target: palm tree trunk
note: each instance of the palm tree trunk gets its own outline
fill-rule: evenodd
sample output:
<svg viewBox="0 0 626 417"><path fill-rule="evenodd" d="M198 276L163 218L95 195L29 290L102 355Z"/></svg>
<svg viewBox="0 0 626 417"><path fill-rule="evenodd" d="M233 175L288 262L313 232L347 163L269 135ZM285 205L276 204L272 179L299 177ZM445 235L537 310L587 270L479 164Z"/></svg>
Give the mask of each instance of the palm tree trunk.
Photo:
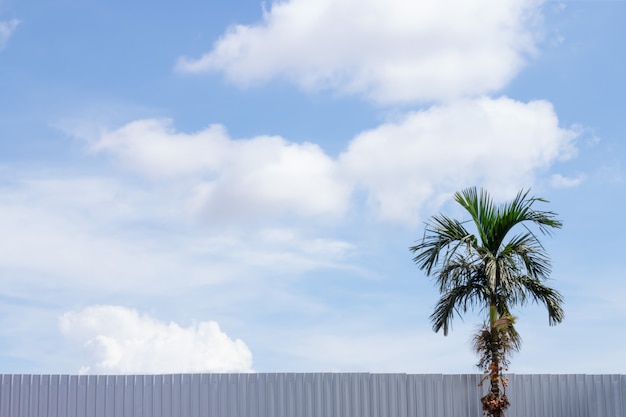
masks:
<svg viewBox="0 0 626 417"><path fill-rule="evenodd" d="M490 330L492 333L492 342L491 346L492 356L492 362L490 368L490 390L498 399L500 392L500 372L499 343L499 335L497 335L498 330L495 327L495 323L497 319L497 309L495 304L490 304Z"/></svg>
<svg viewBox="0 0 626 417"><path fill-rule="evenodd" d="M491 342L489 348L491 351L491 363L489 367L489 373L490 389L489 393L482 398L483 407L488 417L505 417L504 410L505 406L503 401L504 399L500 389L501 377L500 366L501 362L500 353L500 337L499 332L495 324L498 319L496 304L491 302L489 310L489 317L491 337Z"/></svg>

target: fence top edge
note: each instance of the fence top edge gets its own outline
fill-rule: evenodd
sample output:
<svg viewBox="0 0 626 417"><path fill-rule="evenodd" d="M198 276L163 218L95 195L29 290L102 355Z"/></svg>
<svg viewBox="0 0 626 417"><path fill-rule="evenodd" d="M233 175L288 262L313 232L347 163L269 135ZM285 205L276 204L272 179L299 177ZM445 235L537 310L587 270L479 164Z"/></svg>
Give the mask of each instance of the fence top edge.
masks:
<svg viewBox="0 0 626 417"><path fill-rule="evenodd" d="M204 375L261 376L268 375L272 376L276 375L297 376L295 375L308 376L319 376L323 375L336 376L425 376L450 377L471 376L469 377L483 376L479 373L458 373L454 374L438 373L410 373L388 372L260 372L256 373L202 372L196 373L181 373L129 374L80 374L58 373L14 373L0 374L0 378L29 377L75 377L84 378L107 377L145 377L168 376L195 376ZM574 376L597 377L626 377L626 374L614 373L607 374L585 373L553 373L539 374L507 373L507 375L519 377L524 376Z"/></svg>

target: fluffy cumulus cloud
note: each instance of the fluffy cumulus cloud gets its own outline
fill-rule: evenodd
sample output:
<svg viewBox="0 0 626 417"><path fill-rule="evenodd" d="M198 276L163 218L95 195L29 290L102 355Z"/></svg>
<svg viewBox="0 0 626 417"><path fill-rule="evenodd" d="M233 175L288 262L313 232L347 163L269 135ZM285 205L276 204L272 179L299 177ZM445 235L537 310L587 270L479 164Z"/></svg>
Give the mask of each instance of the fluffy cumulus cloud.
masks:
<svg viewBox="0 0 626 417"><path fill-rule="evenodd" d="M178 133L164 120L139 120L115 130L105 132L92 143L92 150L112 154L130 168L153 178L194 178L184 183L189 189L188 204L215 219L244 219L251 216L294 214L301 216L340 216L346 213L355 190L365 191L371 205L382 219L411 223L419 221L419 211L427 203L434 209L456 189L475 184L484 184L497 196L508 197L521 188L533 185L537 174L557 161L571 158L575 153L574 141L578 131L560 127L552 105L545 101L521 102L507 98L461 99L408 114L355 136L340 157L330 158L318 145L293 143L279 137L259 137L243 140L230 139L222 126L215 126L193 134ZM552 183L563 187L563 180Z"/></svg>
<svg viewBox="0 0 626 417"><path fill-rule="evenodd" d="M263 136L242 140L231 140L222 126L216 125L196 133L186 134L174 132L168 120L138 120L116 130L105 132L92 144L92 150L112 154L130 168L152 177L180 179L189 175L195 180L189 203L210 217L224 220L234 216L240 217L279 214L294 212L303 215L336 215L345 211L350 188L338 178L336 165L319 146L309 143L296 144L275 136Z"/></svg>
<svg viewBox="0 0 626 417"><path fill-rule="evenodd" d="M231 28L215 43L211 51L197 59L181 58L176 67L183 72L221 71L232 81L241 85L255 84L279 76L287 77L307 90L329 89L348 94L358 94L382 103L405 102L420 100L444 100L465 95L483 94L501 88L520 70L528 56L534 52L537 39L537 23L540 19L541 0L470 1L352 0L290 0L272 3L270 10L264 10L262 22L252 25L238 25Z"/></svg>
<svg viewBox="0 0 626 417"><path fill-rule="evenodd" d="M65 313L59 320L61 332L69 338L80 343L90 359L82 368L82 372L108 374L151 373L234 372L252 372L252 354L243 341L232 339L222 331L217 323L212 321L202 322L184 328L174 322L164 323L146 315L141 315L137 311L117 306L92 306L83 310Z"/></svg>
<svg viewBox="0 0 626 417"><path fill-rule="evenodd" d="M511 196L520 188L532 185L537 172L560 160L568 159L575 154L574 140L578 132L559 127L558 119L550 103L543 101L524 103L506 98L482 98L475 100L461 100L445 106L436 106L429 109L408 114L398 121L382 125L357 136L340 159L341 164L353 179L368 191L370 201L384 218L409 222L417 220L416 212L427 202L439 202L459 188L483 183L496 195Z"/></svg>
<svg viewBox="0 0 626 417"><path fill-rule="evenodd" d="M3 49L5 47L8 40L14 32L19 24L19 20L14 19L7 21L0 21L0 49Z"/></svg>

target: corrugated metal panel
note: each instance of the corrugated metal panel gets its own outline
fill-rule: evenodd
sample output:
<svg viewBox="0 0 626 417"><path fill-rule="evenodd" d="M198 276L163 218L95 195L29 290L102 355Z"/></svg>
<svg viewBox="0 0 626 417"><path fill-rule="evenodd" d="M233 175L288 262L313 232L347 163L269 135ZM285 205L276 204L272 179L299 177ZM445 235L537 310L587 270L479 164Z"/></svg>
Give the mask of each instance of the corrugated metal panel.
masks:
<svg viewBox="0 0 626 417"><path fill-rule="evenodd" d="M198 374L103 376L45 375L2 375L0 381L0 417L7 417L451 417L482 417L479 398L487 387L479 388L480 375L421 375L353 373L268 373L264 374ZM626 417L626 375L510 375L509 396L512 404L507 413L507 417Z"/></svg>

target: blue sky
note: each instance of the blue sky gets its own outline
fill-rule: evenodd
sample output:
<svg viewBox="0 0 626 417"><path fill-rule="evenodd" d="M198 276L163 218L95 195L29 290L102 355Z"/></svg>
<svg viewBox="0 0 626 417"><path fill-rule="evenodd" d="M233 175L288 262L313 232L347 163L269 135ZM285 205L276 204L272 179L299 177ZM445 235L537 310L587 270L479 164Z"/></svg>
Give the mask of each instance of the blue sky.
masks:
<svg viewBox="0 0 626 417"><path fill-rule="evenodd" d="M624 325L626 285L621 236L625 236L624 128L626 1L505 1L439 2L323 0L200 2L172 3L62 0L52 3L0 0L0 368L1 373L307 372L312 371L443 373L476 372L468 340L481 318L480 311L455 322L450 336L433 333L428 318L439 294L412 262L408 248L422 236L424 220L438 212L463 217L449 199L455 191L474 185L487 187L500 202L525 187L551 202L544 208L558 212L565 227L544 242L553 259L552 285L564 294L566 320L551 328L542 307L531 306L516 312L524 346L510 367L515 373L626 373Z"/></svg>

